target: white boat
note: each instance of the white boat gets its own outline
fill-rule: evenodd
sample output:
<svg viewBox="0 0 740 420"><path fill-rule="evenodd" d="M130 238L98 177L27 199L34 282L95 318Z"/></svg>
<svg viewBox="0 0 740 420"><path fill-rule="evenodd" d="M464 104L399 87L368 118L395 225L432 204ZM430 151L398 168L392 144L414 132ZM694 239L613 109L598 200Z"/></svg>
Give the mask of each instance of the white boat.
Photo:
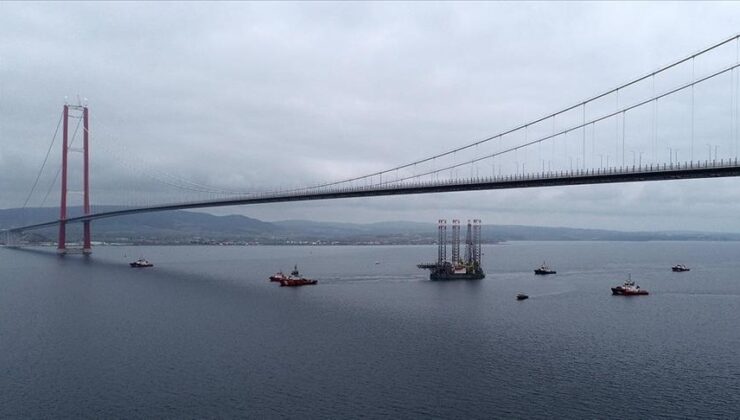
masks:
<svg viewBox="0 0 740 420"><path fill-rule="evenodd" d="M548 266L547 266L545 262L543 262L541 266L538 268L534 270L535 274L537 275L541 275L556 274L556 271Z"/></svg>
<svg viewBox="0 0 740 420"><path fill-rule="evenodd" d="M143 258L141 258L131 263L130 262L130 266L136 268L153 267L153 263L152 263L147 260Z"/></svg>

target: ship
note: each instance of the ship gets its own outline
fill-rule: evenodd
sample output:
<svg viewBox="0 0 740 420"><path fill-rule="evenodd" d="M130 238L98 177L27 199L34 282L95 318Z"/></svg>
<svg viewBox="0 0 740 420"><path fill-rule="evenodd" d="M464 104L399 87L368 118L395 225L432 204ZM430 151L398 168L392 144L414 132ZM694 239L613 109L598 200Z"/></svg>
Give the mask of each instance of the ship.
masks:
<svg viewBox="0 0 740 420"><path fill-rule="evenodd" d="M280 281L280 287L295 287L309 285L316 285L319 281L314 279L298 278L288 278L288 279Z"/></svg>
<svg viewBox="0 0 740 420"><path fill-rule="evenodd" d="M690 271L690 268L682 264L678 264L674 266L673 265L672 270L674 272L683 272Z"/></svg>
<svg viewBox="0 0 740 420"><path fill-rule="evenodd" d="M556 274L556 271L547 266L545 262L543 262L541 266L533 271L537 275L541 275Z"/></svg>
<svg viewBox="0 0 740 420"><path fill-rule="evenodd" d="M611 290L613 295L625 296L629 296L648 295L648 291L640 288L640 286L635 284L635 282L631 280L631 275L629 279L624 282L623 285L612 287Z"/></svg>
<svg viewBox="0 0 740 420"><path fill-rule="evenodd" d="M305 278L301 276L298 270L296 265L290 275L291 276L286 276L280 271L274 275L270 277L270 281L274 281L279 282L281 287L295 287L309 285L316 285L318 282L318 280Z"/></svg>
<svg viewBox="0 0 740 420"><path fill-rule="evenodd" d="M523 293L518 293L516 297L517 300L525 300L529 298L529 296Z"/></svg>
<svg viewBox="0 0 740 420"><path fill-rule="evenodd" d="M417 268L430 270L429 279L433 281L456 280L477 280L485 278L485 274L481 266L481 221L477 219L468 222L466 239L465 256L460 256L460 221L456 219L452 221L452 238L450 243L451 249L451 259L447 260L447 221L441 218L438 222L438 257L436 262L418 264Z"/></svg>
<svg viewBox="0 0 740 420"><path fill-rule="evenodd" d="M141 258L131 263L130 264L131 267L138 268L153 267L153 263L152 263L147 260L143 258Z"/></svg>
<svg viewBox="0 0 740 420"><path fill-rule="evenodd" d="M270 282L279 282L284 280L288 280L292 278L299 278L300 274L297 268L297 265L294 265L294 269L292 271L290 275L290 277L285 275L282 271L282 270L277 272L277 273L269 277Z"/></svg>

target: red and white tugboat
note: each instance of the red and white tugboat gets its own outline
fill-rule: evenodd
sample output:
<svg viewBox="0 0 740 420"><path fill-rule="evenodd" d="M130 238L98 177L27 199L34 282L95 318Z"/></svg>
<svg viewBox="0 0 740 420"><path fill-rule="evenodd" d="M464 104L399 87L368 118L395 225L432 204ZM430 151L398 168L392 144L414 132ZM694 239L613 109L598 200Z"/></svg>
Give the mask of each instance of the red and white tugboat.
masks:
<svg viewBox="0 0 740 420"><path fill-rule="evenodd" d="M308 279L301 276L298 270L296 265L291 273L287 278L280 272L270 278L276 277L280 283L280 287L295 287L309 285L316 285L318 282L318 280L312 279ZM283 275L282 279L277 277L278 274Z"/></svg>
<svg viewBox="0 0 740 420"><path fill-rule="evenodd" d="M635 282L631 280L631 274L629 279L622 285L611 288L613 295L625 296L629 296L648 295L648 291L640 288L640 286L635 284Z"/></svg>

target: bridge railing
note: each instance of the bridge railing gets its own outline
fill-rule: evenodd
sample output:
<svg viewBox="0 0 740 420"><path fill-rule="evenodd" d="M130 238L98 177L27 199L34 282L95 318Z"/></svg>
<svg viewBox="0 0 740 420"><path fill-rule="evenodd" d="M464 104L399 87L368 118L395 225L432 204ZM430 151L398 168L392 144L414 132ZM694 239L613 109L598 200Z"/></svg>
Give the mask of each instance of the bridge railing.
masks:
<svg viewBox="0 0 740 420"><path fill-rule="evenodd" d="M671 163L618 166L595 168L552 171L481 177L475 177L407 182L388 181L381 184L346 187L347 186L319 188L309 191L271 192L265 192L250 196L259 199L266 199L282 197L300 197L313 196L319 194L337 194L371 192L417 188L428 188L442 186L463 186L472 184L503 183L568 178L590 177L597 176L612 176L675 171L687 171L703 169L738 168L738 159L726 159Z"/></svg>

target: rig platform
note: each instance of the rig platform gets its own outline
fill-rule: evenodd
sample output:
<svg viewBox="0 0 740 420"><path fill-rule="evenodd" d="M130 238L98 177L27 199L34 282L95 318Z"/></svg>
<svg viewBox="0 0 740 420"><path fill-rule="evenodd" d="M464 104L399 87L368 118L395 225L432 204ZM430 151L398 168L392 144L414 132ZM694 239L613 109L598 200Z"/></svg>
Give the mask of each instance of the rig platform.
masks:
<svg viewBox="0 0 740 420"><path fill-rule="evenodd" d="M460 220L452 220L451 259L447 261L447 220L440 219L438 225L438 262L417 264L417 268L430 270L430 280L477 280L485 278L485 274L481 267L481 223L480 219L469 220L467 225L466 244L464 257L460 255Z"/></svg>

